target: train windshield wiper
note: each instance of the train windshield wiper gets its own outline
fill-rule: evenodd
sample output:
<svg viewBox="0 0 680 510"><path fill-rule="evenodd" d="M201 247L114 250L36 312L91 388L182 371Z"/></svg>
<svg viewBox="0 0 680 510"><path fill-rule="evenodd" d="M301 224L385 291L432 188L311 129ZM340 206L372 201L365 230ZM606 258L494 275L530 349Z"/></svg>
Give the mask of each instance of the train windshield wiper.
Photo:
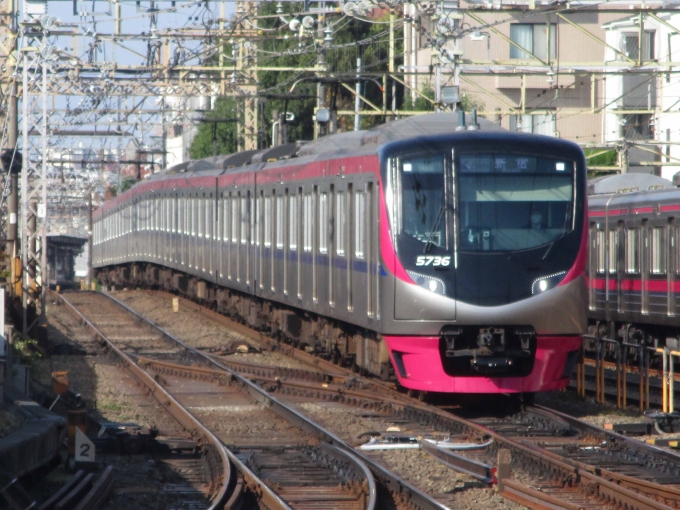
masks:
<svg viewBox="0 0 680 510"><path fill-rule="evenodd" d="M434 243L433 242L435 232L438 228L442 218L443 218L445 210L445 206L443 205L439 208L439 212L431 229L423 250L423 253L428 253Z"/></svg>

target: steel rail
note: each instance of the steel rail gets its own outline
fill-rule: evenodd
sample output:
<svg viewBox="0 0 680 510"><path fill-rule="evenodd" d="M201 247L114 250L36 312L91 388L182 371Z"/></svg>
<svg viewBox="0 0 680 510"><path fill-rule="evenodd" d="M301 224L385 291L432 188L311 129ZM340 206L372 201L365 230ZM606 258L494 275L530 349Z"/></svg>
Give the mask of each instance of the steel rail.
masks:
<svg viewBox="0 0 680 510"><path fill-rule="evenodd" d="M136 364L112 342L64 296L60 294L52 293L67 306L67 310L88 329L95 338L105 342L122 361L124 366L128 370L143 384L149 389L150 393L159 404L182 426L193 435L201 435L213 446L220 458L223 481L208 510L218 510L225 507L226 502L236 503L234 494L230 494L229 490L237 486L231 467L230 461L236 465L248 482L261 491L262 496L272 509L290 510L288 506L253 474L239 459L226 449L219 439L215 436L148 374Z"/></svg>
<svg viewBox="0 0 680 510"><path fill-rule="evenodd" d="M602 470L585 464L576 465L569 460L530 444L526 444L503 436L491 429L443 411L411 402L409 405L404 405L404 411L411 411L416 415L426 413L487 435L492 438L499 444L534 462L550 464L568 478L587 486L607 500L631 509L648 510L667 510L672 508L650 498L595 474ZM379 476L388 479L394 476L372 460L357 452L342 440L330 432L317 426L314 422L270 396L267 392L203 352L194 351L209 362L227 371L243 382L253 397L264 402L268 402L273 410L283 416L296 421L299 427L312 433L321 433L324 440L352 451L366 461ZM164 329L112 296L104 295L156 329L171 340L175 338ZM253 337L255 332L240 324L237 331ZM427 502L433 500L414 487L410 488L412 499L414 494L422 495ZM606 472L615 480L625 480L621 474ZM406 484L401 488L411 485L401 479L399 485ZM258 339L266 337L258 332ZM633 477L624 477L630 481L634 481ZM442 508L438 503L434 502L438 508ZM184 346L180 340L174 339Z"/></svg>
<svg viewBox="0 0 680 510"><path fill-rule="evenodd" d="M406 481L395 475L369 457L357 451L342 439L271 395L266 391L225 365L213 359L210 355L189 347L166 330L140 314L119 300L107 294L97 293L104 296L120 306L140 320L148 324L159 332L165 337L178 343L213 365L218 367L227 372L242 385L249 395L259 402L266 403L272 411L302 429L314 435L320 439L349 453L368 466L373 473L394 493L407 495L411 503L422 509L446 510L445 506ZM377 503L377 489L372 475L369 479L369 501L366 508L375 508ZM93 291L83 291L89 293Z"/></svg>

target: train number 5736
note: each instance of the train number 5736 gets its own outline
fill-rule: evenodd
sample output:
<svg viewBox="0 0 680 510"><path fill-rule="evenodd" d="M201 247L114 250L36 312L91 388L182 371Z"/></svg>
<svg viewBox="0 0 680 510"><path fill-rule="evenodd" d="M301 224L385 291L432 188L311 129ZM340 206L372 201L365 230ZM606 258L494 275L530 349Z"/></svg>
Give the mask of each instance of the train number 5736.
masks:
<svg viewBox="0 0 680 510"><path fill-rule="evenodd" d="M445 267L450 265L451 257L447 256L442 257L440 256L418 256L416 260L416 266L430 266L428 265L437 266L443 266Z"/></svg>

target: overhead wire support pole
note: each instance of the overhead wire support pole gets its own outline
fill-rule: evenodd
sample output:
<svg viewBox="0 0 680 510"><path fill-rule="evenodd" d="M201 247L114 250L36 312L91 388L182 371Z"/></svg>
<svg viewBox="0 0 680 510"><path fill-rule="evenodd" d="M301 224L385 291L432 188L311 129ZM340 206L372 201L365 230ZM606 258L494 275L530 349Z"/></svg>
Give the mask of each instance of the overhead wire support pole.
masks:
<svg viewBox="0 0 680 510"><path fill-rule="evenodd" d="M54 50L47 42L46 36L52 26L50 21L42 23L24 13L23 29L24 35L21 50L23 67L22 74L23 91L22 102L23 165L21 171L21 220L22 302L23 317L22 322L22 332L27 335L37 322L44 323L47 282L46 232L47 226L47 155L49 134L48 129L48 98L50 91L52 69L48 59ZM36 316L34 320L29 321L29 311L34 309ZM39 133L32 132L39 125Z"/></svg>

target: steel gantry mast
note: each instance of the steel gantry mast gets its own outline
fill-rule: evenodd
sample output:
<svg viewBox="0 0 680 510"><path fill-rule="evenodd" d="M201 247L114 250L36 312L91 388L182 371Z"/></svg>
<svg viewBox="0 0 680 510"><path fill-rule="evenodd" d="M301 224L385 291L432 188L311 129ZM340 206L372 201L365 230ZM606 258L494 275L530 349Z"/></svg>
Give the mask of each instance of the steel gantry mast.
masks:
<svg viewBox="0 0 680 510"><path fill-rule="evenodd" d="M46 226L47 210L47 148L50 136L48 129L49 119L48 107L49 83L55 79L55 49L49 41L50 30L54 29L55 18L44 15L34 15L31 6L24 0L21 28L22 104L22 135L23 161L20 183L21 211L21 238L23 331L26 335L38 321L44 322L45 311L44 306L47 287L46 277L47 273L47 230Z"/></svg>

